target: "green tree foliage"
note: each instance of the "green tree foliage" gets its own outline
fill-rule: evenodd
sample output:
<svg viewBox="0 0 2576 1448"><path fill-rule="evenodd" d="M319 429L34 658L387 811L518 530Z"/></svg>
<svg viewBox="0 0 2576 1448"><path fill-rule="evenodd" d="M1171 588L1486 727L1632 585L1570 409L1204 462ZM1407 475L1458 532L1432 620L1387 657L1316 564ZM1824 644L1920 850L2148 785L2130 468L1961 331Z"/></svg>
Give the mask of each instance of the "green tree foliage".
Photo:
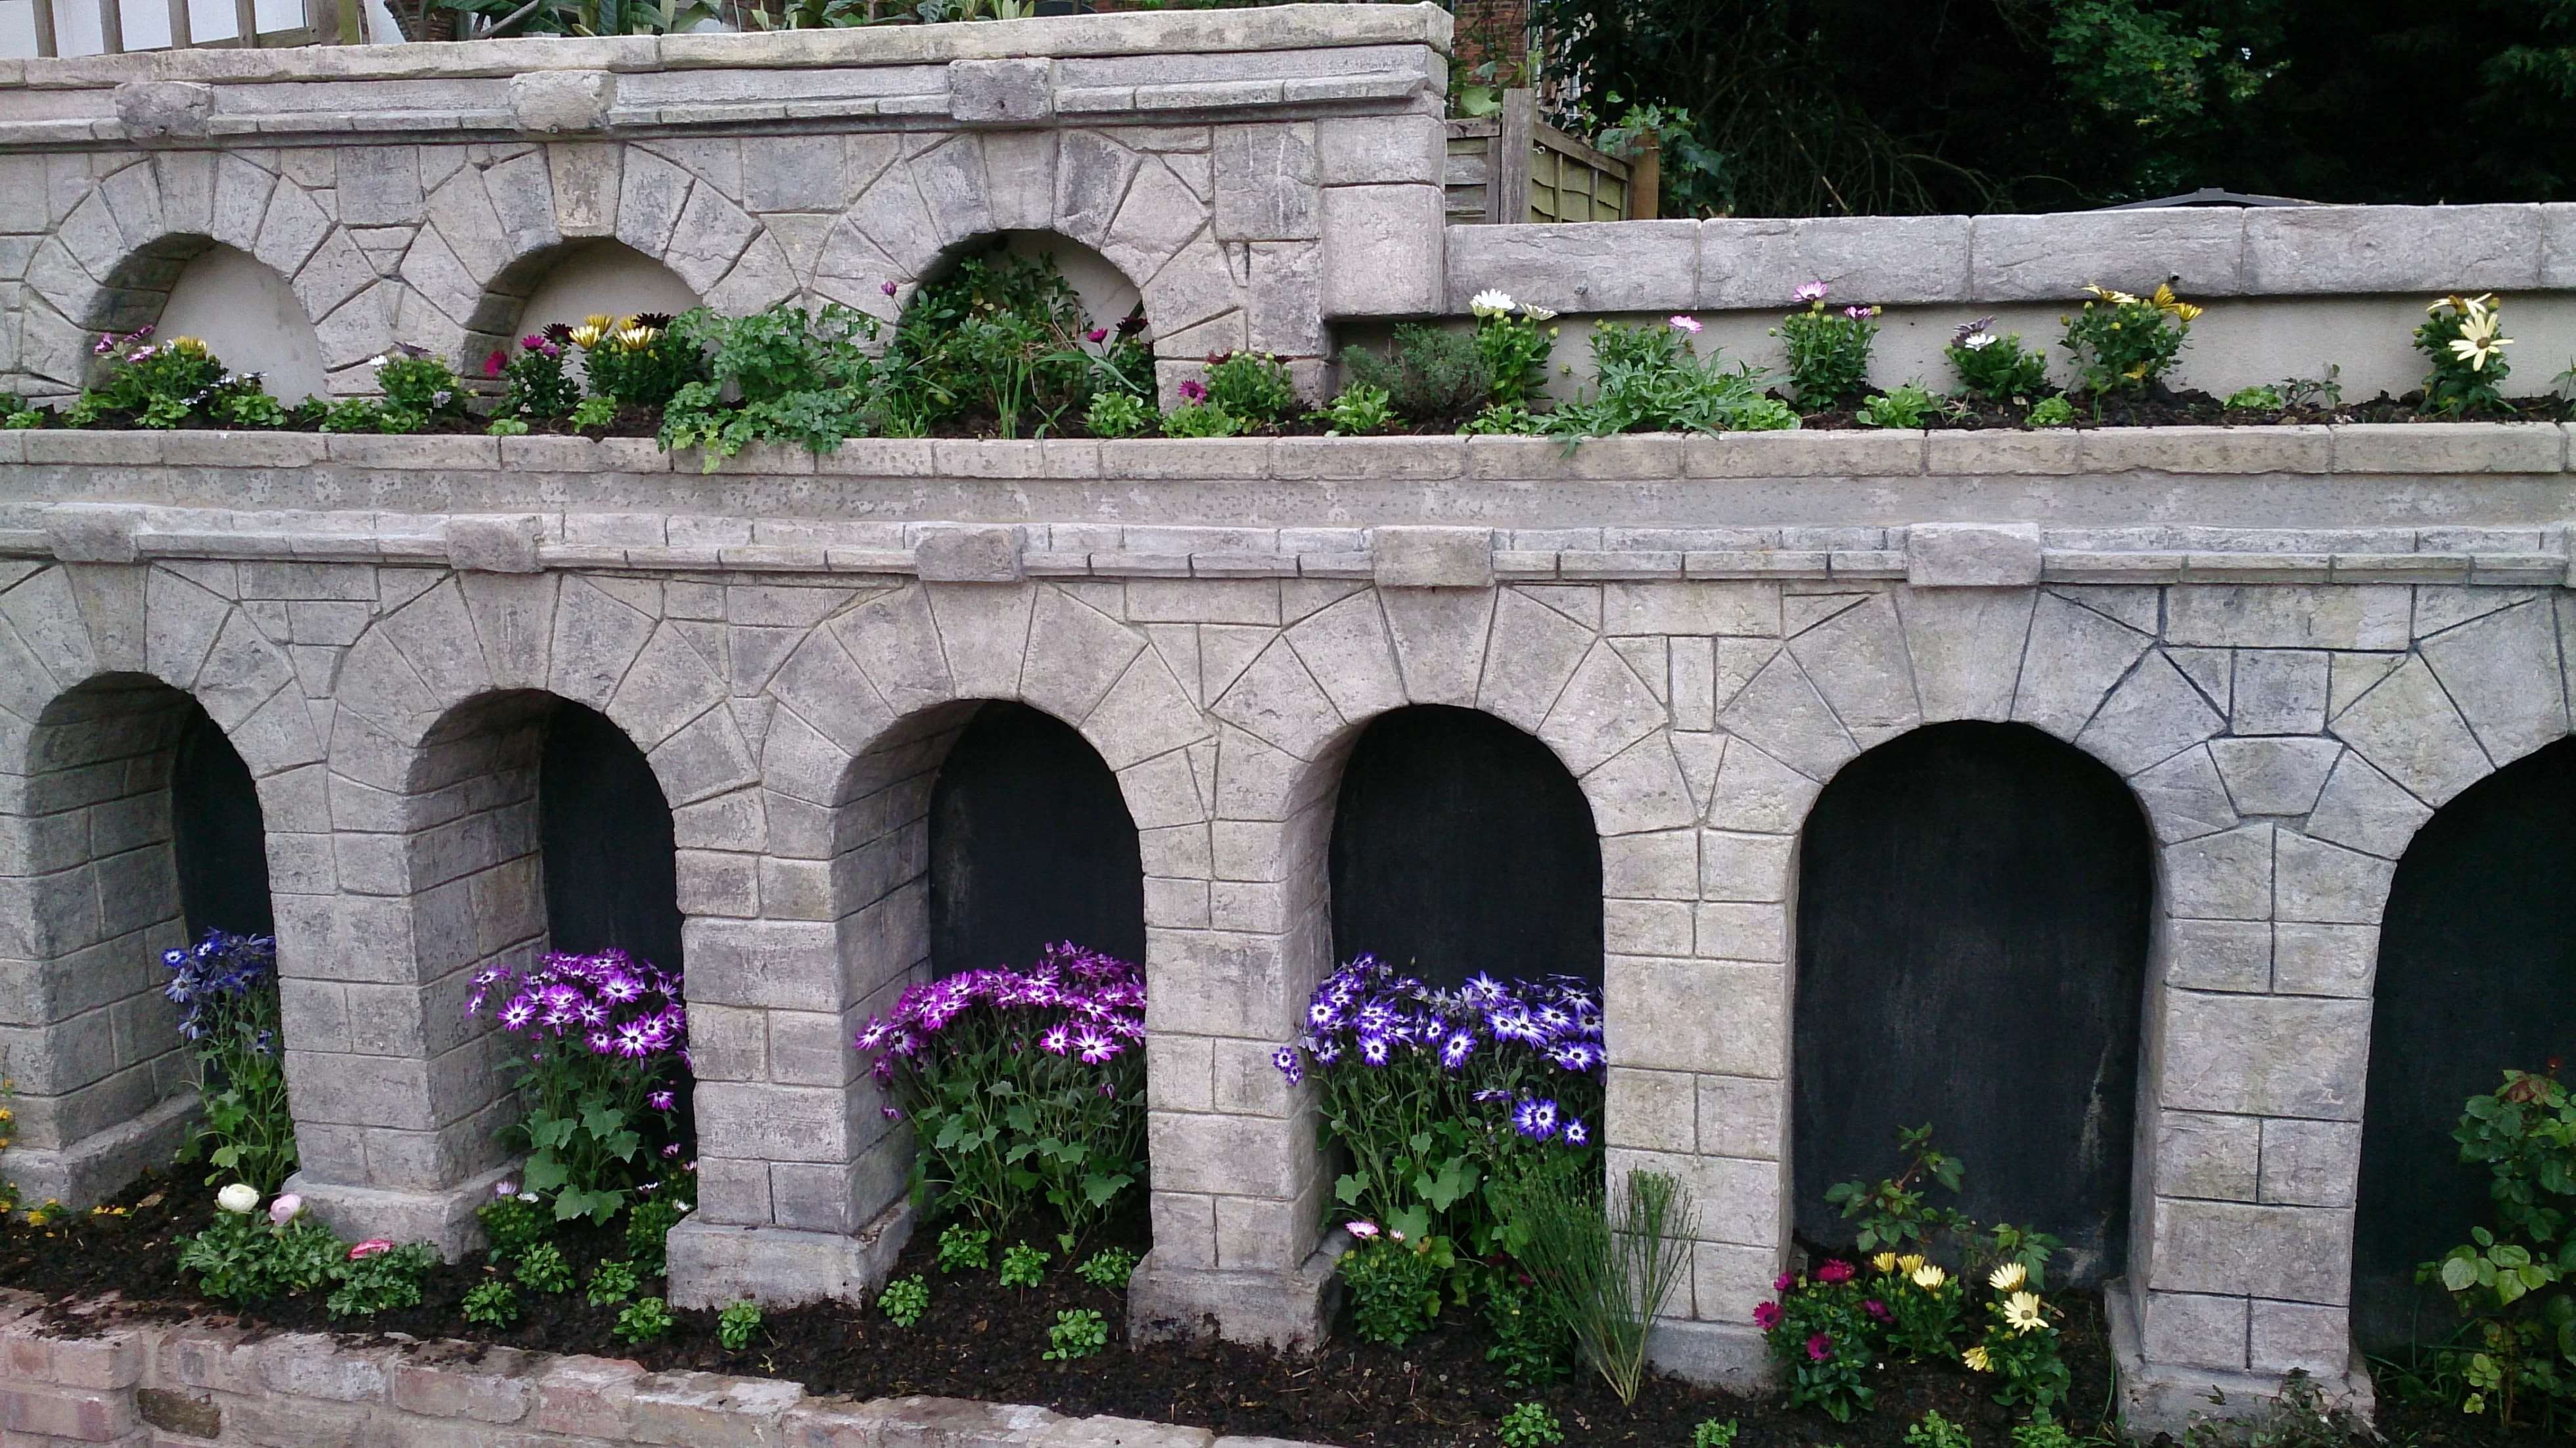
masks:
<svg viewBox="0 0 2576 1448"><path fill-rule="evenodd" d="M2406 0L1534 0L1534 23L1555 40L1543 63L1583 110L1577 124L1612 127L1641 105L1688 113L1685 137L1662 125L1666 153L1709 158L1685 199L1745 216L2079 209L2212 187L2330 201L2402 203L2556 200L2576 196L2576 0L2469 0L2437 7Z"/></svg>

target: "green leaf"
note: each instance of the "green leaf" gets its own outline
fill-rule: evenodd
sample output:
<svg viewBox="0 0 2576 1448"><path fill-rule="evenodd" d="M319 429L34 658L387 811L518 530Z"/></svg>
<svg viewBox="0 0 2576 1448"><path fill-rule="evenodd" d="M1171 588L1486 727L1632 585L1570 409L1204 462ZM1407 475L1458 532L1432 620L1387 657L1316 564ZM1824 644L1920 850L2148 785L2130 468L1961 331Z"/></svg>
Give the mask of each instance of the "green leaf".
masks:
<svg viewBox="0 0 2576 1448"><path fill-rule="evenodd" d="M1343 1174L1336 1180L1336 1198L1345 1205L1357 1205L1367 1191L1370 1183L1370 1176L1366 1172Z"/></svg>

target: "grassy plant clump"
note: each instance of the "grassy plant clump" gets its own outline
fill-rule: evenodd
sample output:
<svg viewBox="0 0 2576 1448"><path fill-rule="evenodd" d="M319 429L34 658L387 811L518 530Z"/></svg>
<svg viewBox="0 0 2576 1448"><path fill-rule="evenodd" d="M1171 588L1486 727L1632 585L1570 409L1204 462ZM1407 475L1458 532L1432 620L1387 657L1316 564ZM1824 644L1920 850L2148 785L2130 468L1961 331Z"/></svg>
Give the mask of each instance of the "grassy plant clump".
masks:
<svg viewBox="0 0 2576 1448"><path fill-rule="evenodd" d="M1299 400L1286 366L1272 353L1234 352L1209 357L1205 381L1205 404L1250 425L1265 425L1284 421L1299 411Z"/></svg>
<svg viewBox="0 0 2576 1448"><path fill-rule="evenodd" d="M1647 1334L1653 1320L1687 1268L1697 1216L1687 1191L1670 1175L1632 1169L1605 1212L1600 1196L1584 1175L1565 1171L1530 1172L1504 1187L1505 1214L1526 1232L1529 1246L1521 1257L1549 1306L1571 1329L1581 1352L1623 1403L1632 1403L1644 1378Z"/></svg>
<svg viewBox="0 0 2576 1448"><path fill-rule="evenodd" d="M1412 422L1438 426L1458 424L1489 405L1495 384L1492 362L1473 336L1417 323L1394 327L1386 354L1359 347L1345 349L1339 360L1349 384L1384 391L1391 408Z"/></svg>
<svg viewBox="0 0 2576 1448"><path fill-rule="evenodd" d="M1591 340L1596 385L1571 401L1560 403L1541 422L1550 435L1576 439L1636 431L1679 431L1709 433L1733 430L1772 430L1798 427L1797 413L1764 393L1765 376L1748 364L1725 364L1715 352L1702 360L1692 342L1702 325L1694 318L1676 315L1664 326L1600 323Z"/></svg>

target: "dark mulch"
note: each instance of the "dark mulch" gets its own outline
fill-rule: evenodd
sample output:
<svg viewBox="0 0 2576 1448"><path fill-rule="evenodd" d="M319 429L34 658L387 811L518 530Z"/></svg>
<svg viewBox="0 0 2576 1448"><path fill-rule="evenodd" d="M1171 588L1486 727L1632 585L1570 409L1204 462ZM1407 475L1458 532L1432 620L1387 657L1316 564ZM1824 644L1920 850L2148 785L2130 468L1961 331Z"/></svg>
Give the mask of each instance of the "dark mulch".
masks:
<svg viewBox="0 0 2576 1448"><path fill-rule="evenodd" d="M993 1272L939 1273L932 1232L917 1233L896 1271L929 1279L933 1306L916 1327L897 1327L876 1310L829 1304L772 1313L752 1347L730 1352L717 1341L714 1313L688 1312L665 1341L631 1347L612 1338L615 1309L589 1307L576 1293L544 1299L522 1292L523 1318L499 1333L464 1321L460 1299L490 1271L479 1258L433 1272L421 1307L380 1315L352 1339L393 1331L419 1338L462 1338L539 1351L632 1358L653 1369L685 1368L793 1379L813 1392L875 1397L918 1393L1045 1405L1070 1415L1106 1414L1200 1425L1223 1432L1382 1448L1494 1443L1493 1424L1514 1404L1535 1398L1548 1402L1576 1443L1633 1443L1680 1448L1703 1419L1739 1419L1741 1448L1831 1444L1841 1448L1901 1448L1903 1430L1929 1408L1969 1427L1982 1448L2005 1446L2013 1415L1988 1399L1993 1383L1954 1365L1901 1367L1883 1375L1878 1410L1849 1425L1660 1378L1624 1408L1593 1376L1574 1376L1542 1391L1510 1388L1484 1359L1489 1337L1473 1315L1453 1310L1436 1333L1398 1350L1357 1344L1341 1336L1319 1357L1290 1357L1214 1341L1126 1346L1123 1293L1086 1286L1069 1269L1099 1245L1147 1246L1141 1211L1107 1228L1069 1257L1041 1230L1030 1240L1054 1253L1044 1287L1023 1292L999 1287ZM189 1297L178 1285L174 1242L212 1214L206 1189L152 1178L119 1198L123 1214L86 1215L35 1228L14 1217L0 1231L0 1285L45 1295L64 1329L83 1332L117 1316L235 1322L261 1330L351 1331L352 1321L329 1319L317 1301L289 1300L243 1314ZM2076 1375L2069 1420L2089 1425L2107 1411L2112 1389L2097 1302L2068 1295L2067 1351ZM1059 1310L1088 1307L1103 1313L1112 1334L1108 1352L1073 1363L1041 1360ZM613 1235L575 1227L558 1239L579 1270L625 1248ZM118 1299L106 1313L63 1311L109 1293Z"/></svg>

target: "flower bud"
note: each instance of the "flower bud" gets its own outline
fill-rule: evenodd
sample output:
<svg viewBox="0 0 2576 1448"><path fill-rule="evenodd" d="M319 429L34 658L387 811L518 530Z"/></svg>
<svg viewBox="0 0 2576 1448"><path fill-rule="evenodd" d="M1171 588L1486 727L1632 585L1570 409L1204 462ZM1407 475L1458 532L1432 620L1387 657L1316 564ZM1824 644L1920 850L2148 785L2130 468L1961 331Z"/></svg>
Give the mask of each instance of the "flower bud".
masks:
<svg viewBox="0 0 2576 1448"><path fill-rule="evenodd" d="M275 1198L269 1208L268 1215L274 1225L282 1226L293 1220L303 1209L303 1201L299 1194L287 1193Z"/></svg>
<svg viewBox="0 0 2576 1448"><path fill-rule="evenodd" d="M257 1207L259 1200L258 1190L246 1183L237 1182L226 1186L217 1193L217 1205L225 1211L237 1214L247 1214Z"/></svg>

